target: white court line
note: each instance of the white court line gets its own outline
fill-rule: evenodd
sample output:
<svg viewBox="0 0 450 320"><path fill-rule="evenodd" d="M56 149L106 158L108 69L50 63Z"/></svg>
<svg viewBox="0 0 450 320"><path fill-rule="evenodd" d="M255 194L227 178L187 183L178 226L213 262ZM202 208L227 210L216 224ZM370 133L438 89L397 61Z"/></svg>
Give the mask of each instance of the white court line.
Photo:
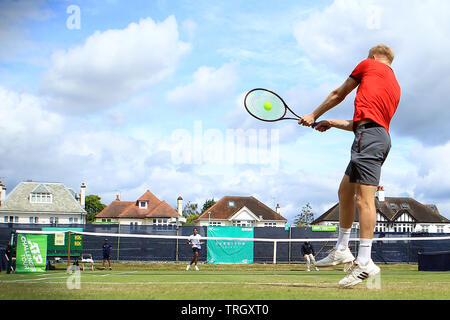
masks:
<svg viewBox="0 0 450 320"><path fill-rule="evenodd" d="M113 275L117 275L130 274L136 273L139 271L129 271L131 272L126 272L114 273L110 273L102 275L98 275L104 277Z"/></svg>

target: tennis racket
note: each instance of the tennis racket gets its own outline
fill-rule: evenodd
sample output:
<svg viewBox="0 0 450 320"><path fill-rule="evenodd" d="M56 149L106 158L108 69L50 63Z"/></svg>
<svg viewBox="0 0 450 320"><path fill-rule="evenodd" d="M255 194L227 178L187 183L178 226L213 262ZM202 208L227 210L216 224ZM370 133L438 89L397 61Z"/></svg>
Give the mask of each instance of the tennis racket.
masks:
<svg viewBox="0 0 450 320"><path fill-rule="evenodd" d="M266 89L258 88L250 91L246 94L244 101L244 105L249 114L259 120L267 122L274 122L284 120L295 120L297 121L301 119L295 112L291 110L281 97L275 93ZM313 123L314 128L318 123ZM287 114L289 110L292 115Z"/></svg>

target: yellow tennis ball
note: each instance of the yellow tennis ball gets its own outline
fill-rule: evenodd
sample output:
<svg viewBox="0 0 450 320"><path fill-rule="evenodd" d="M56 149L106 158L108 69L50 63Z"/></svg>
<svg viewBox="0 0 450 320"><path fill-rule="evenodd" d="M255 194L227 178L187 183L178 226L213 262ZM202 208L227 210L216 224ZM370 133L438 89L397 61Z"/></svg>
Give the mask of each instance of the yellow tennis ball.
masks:
<svg viewBox="0 0 450 320"><path fill-rule="evenodd" d="M269 102L265 102L264 105L264 109L268 111L270 111L272 108L272 104Z"/></svg>

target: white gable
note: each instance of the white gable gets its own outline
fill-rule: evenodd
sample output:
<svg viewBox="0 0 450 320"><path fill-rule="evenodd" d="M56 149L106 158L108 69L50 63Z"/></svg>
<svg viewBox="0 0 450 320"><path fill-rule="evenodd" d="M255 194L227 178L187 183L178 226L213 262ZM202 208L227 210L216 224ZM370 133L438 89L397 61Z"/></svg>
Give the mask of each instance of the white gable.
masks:
<svg viewBox="0 0 450 320"><path fill-rule="evenodd" d="M412 216L407 213L403 213L402 215L398 217L395 221L398 222L414 222L415 220L415 219L411 217Z"/></svg>
<svg viewBox="0 0 450 320"><path fill-rule="evenodd" d="M242 208L229 219L229 221L260 221L259 217L258 217L254 214L246 207L245 206Z"/></svg>

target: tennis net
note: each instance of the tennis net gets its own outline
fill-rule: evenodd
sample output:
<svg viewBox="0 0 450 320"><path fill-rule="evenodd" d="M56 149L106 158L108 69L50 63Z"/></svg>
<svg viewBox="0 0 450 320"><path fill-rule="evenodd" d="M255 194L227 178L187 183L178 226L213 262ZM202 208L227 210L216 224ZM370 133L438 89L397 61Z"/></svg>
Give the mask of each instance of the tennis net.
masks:
<svg viewBox="0 0 450 320"><path fill-rule="evenodd" d="M289 233L281 232L280 228L259 228L267 230L255 230L253 237L230 237L212 236L207 227L196 227L202 237L202 248L199 253L199 262L212 263L304 263L301 247L305 241L310 241L315 251L316 259L322 259L334 246L337 239L337 234L333 232L313 233L309 228L292 228L299 229ZM192 247L187 243L192 231L192 227L182 229L175 234L117 233L80 231L76 230L54 231L28 230L17 230L16 233L41 234L69 233L71 238L77 236L82 242L82 246L72 250L71 255L75 252L81 254L91 254L96 261L103 260L103 245L107 239L112 248L111 255L111 260L122 261L186 262L192 260ZM372 246L372 258L375 262L390 263L417 263L419 253L450 250L450 235L446 234L434 235L391 233L393 234L376 234ZM357 231L353 230L349 245L352 252L357 253L359 242Z"/></svg>

